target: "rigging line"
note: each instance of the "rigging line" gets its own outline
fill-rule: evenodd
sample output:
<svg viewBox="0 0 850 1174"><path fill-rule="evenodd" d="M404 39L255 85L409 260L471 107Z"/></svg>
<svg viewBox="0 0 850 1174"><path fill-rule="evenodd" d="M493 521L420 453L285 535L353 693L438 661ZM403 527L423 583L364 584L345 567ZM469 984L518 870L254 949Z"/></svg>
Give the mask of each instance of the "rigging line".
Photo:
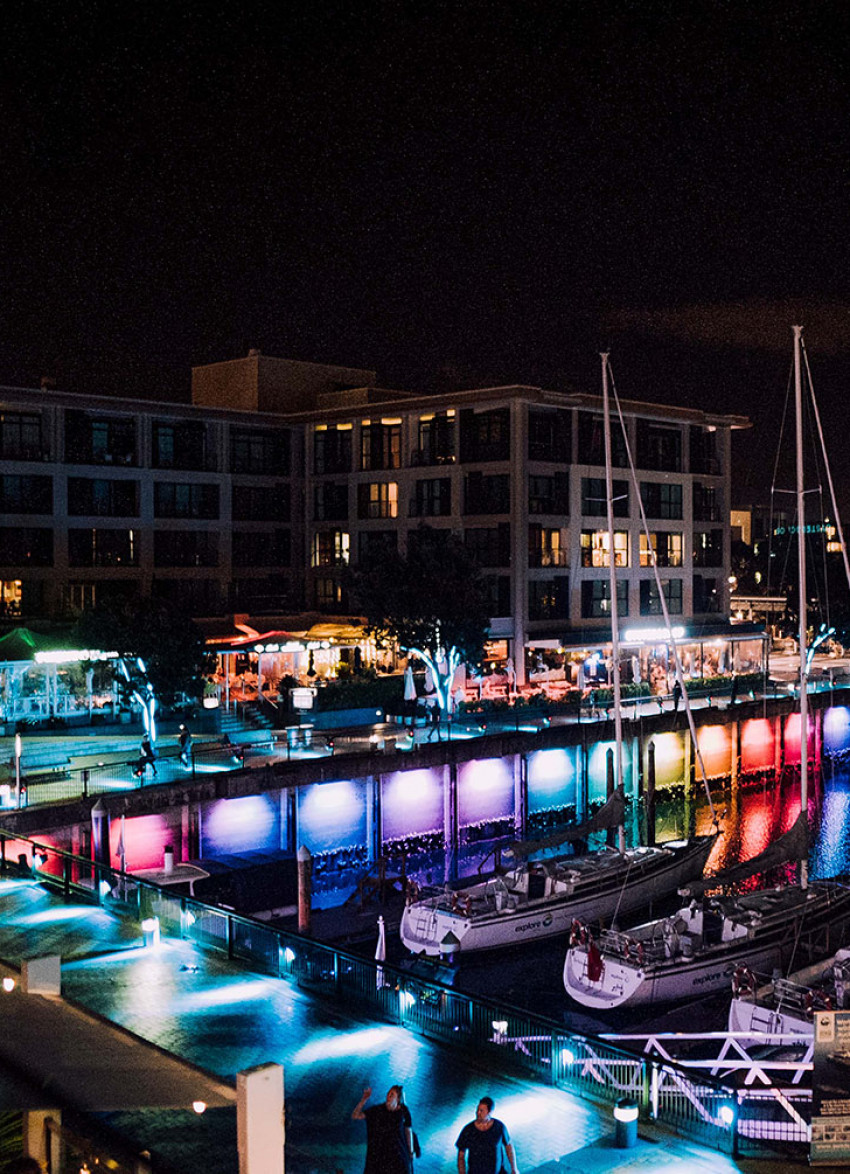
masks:
<svg viewBox="0 0 850 1174"><path fill-rule="evenodd" d="M687 689L685 683L682 665L675 639L672 634L672 625L662 584L658 571L655 552L651 542L651 536L640 491L619 397L610 363L608 360L608 370L611 377L611 389L627 455L629 470L638 506L660 602L664 621L669 636L673 654L676 678L682 691L682 696L692 739L692 744L699 766L702 781L714 826L719 828L719 819L711 794Z"/></svg>
<svg viewBox="0 0 850 1174"><path fill-rule="evenodd" d="M826 450L825 441L805 344L803 344L802 350L813 413L821 446L838 537L840 543L847 582L850 589L850 565L839 511L836 498L830 464Z"/></svg>

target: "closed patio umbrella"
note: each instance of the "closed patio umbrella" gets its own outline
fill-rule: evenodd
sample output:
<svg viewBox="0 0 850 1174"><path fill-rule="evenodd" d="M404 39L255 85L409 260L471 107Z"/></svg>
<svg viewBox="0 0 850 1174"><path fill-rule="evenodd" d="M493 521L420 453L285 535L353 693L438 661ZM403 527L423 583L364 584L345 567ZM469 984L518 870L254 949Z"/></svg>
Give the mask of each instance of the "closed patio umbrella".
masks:
<svg viewBox="0 0 850 1174"><path fill-rule="evenodd" d="M378 937L375 954L375 959L380 963L386 961L386 934L385 923L383 915L379 915L377 924L378 932ZM381 989L384 985L384 973L383 968L379 965L376 969L376 983L377 989Z"/></svg>
<svg viewBox="0 0 850 1174"><path fill-rule="evenodd" d="M409 702L417 700L417 691L412 667L408 664L404 674L404 700Z"/></svg>

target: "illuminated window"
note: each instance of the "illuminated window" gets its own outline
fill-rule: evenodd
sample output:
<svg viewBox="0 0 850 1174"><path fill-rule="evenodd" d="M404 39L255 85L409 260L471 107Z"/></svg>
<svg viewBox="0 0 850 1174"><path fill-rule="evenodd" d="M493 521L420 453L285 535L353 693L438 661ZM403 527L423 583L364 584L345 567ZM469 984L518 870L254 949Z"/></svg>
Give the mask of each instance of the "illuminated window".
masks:
<svg viewBox="0 0 850 1174"><path fill-rule="evenodd" d="M398 485L394 482L378 482L376 483L363 483L358 486L358 518L365 519L394 518L398 516Z"/></svg>
<svg viewBox="0 0 850 1174"><path fill-rule="evenodd" d="M610 565L610 547L608 530L586 531L581 533L581 558L583 567L606 567ZM627 531L614 531L615 567L627 567L629 563L629 540Z"/></svg>
<svg viewBox="0 0 850 1174"><path fill-rule="evenodd" d="M529 529L528 562L529 567L567 566L568 557L564 544L561 529L549 528L533 524Z"/></svg>
<svg viewBox="0 0 850 1174"><path fill-rule="evenodd" d="M314 535L312 551L312 567L347 565L349 561L349 533L339 530L327 530L318 532Z"/></svg>
<svg viewBox="0 0 850 1174"><path fill-rule="evenodd" d="M656 565L660 567L678 567L683 565L683 535L679 532L652 532L650 536L651 544L651 550L655 552ZM640 566L648 567L653 565L650 551L645 532L640 533Z"/></svg>
<svg viewBox="0 0 850 1174"><path fill-rule="evenodd" d="M360 470L371 471L397 469L401 467L401 422L388 423L365 421L361 424L360 437Z"/></svg>

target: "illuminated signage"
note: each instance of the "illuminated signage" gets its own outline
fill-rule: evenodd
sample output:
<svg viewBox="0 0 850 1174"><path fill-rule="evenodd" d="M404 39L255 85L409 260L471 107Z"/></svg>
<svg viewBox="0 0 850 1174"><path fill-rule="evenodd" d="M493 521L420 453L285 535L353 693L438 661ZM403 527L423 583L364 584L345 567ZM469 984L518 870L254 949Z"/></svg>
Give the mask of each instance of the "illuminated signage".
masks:
<svg viewBox="0 0 850 1174"><path fill-rule="evenodd" d="M663 628L627 629L623 634L623 639L629 643L662 642L672 638L676 640L683 638L685 634L685 627L678 626L671 629Z"/></svg>

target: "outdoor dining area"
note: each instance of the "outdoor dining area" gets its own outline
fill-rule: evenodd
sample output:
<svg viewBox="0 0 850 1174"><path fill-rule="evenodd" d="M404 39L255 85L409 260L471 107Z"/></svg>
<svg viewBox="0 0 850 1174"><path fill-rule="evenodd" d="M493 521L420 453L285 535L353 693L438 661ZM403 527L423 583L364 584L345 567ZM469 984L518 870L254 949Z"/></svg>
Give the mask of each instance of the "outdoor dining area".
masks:
<svg viewBox="0 0 850 1174"><path fill-rule="evenodd" d="M96 713L114 715L117 704L111 664L116 655L96 650L71 648L61 637L37 633L20 626L0 637L0 730L11 733L18 722L47 722L53 720L90 722Z"/></svg>

